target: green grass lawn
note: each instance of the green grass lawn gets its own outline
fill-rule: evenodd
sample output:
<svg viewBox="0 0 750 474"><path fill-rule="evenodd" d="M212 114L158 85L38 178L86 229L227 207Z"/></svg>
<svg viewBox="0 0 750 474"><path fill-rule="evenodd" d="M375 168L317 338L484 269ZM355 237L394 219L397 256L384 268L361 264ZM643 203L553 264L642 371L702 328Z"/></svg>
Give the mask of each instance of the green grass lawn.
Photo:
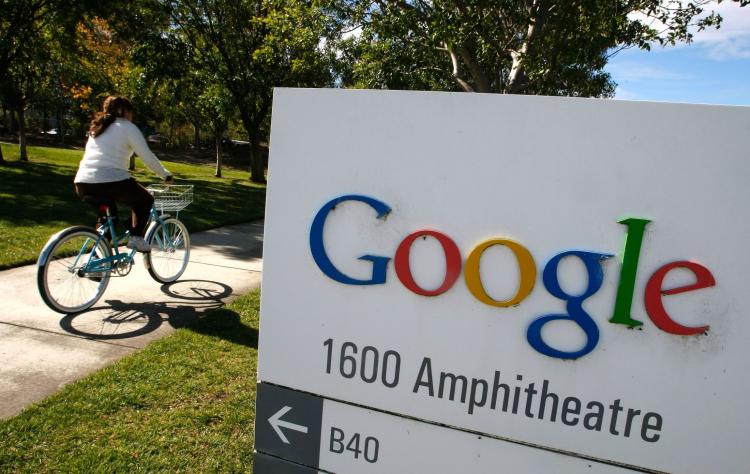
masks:
<svg viewBox="0 0 750 474"><path fill-rule="evenodd" d="M95 220L94 212L75 197L72 182L83 151L41 147L29 147L29 162L18 162L17 146L2 144L2 153L7 163L0 166L0 270L34 262L50 235L70 225L92 225ZM265 202L265 186L253 184L249 180L249 172L225 169L223 178L215 178L213 164L197 165L164 161L165 167L176 175L176 184L194 184L195 202L179 215L191 232L263 218ZM143 184L159 182L158 178L138 161L134 176ZM127 217L126 212L120 212L123 218Z"/></svg>
<svg viewBox="0 0 750 474"><path fill-rule="evenodd" d="M194 326L180 329L168 336L92 375L71 384L41 403L33 405L14 418L0 421L0 472L252 472L258 329L259 292L254 292L239 299L227 307L210 312Z"/></svg>

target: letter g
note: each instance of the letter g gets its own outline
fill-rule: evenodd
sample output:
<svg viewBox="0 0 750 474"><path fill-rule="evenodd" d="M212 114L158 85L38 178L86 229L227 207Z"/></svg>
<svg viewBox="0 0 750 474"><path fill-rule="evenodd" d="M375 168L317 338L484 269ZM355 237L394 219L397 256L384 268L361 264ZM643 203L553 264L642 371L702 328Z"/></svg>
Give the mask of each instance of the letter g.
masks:
<svg viewBox="0 0 750 474"><path fill-rule="evenodd" d="M553 296L566 302L567 314L553 314L540 317L533 321L527 329L527 340L534 349L547 356L563 359L577 359L591 352L597 345L599 338L599 330L594 320L583 308L583 304L586 299L596 293L602 286L604 276L601 261L613 255L574 250L561 253L553 257L546 265L543 274L543 282L549 293ZM542 329L547 323L558 320L575 322L586 335L586 344L577 351L564 351L552 347L542 338ZM558 278L558 267L561 260L569 256L578 258L584 263L588 276L587 289L581 295L570 295L561 288Z"/></svg>
<svg viewBox="0 0 750 474"><path fill-rule="evenodd" d="M391 211L390 207L382 202L370 197L359 195L346 195L333 199L327 203L319 210L314 219L310 231L310 247L314 260L323 273L335 281L350 285L366 285L383 284L386 280L386 270L389 257L365 255L358 259L372 262L372 273L370 279L362 280L349 277L338 270L333 264L326 253L323 241L323 233L326 219L329 213L339 204L346 201L360 201L372 207L377 213L377 218L384 219Z"/></svg>

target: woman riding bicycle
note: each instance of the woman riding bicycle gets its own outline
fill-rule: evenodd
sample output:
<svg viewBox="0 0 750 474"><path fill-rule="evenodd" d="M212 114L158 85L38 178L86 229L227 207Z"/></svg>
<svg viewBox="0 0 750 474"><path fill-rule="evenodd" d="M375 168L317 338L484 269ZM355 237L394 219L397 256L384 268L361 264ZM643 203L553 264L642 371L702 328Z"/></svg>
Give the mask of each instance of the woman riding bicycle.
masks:
<svg viewBox="0 0 750 474"><path fill-rule="evenodd" d="M110 96L105 99L101 112L97 112L90 125L87 144L74 181L76 193L81 198L88 196L102 197L131 207L131 216L130 236L127 247L142 252L148 252L150 248L143 238L144 231L154 199L152 195L131 176L128 170L130 157L134 151L147 167L168 183L172 182L172 176L165 168L149 148L140 130L132 123L133 113L132 103L126 98L118 96ZM116 215L116 208L111 212Z"/></svg>

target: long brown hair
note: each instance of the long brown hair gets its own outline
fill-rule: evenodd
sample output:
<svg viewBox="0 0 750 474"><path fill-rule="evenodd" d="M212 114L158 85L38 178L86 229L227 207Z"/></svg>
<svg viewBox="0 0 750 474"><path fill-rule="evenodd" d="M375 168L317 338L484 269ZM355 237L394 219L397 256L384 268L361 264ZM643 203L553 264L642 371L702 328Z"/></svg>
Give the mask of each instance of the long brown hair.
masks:
<svg viewBox="0 0 750 474"><path fill-rule="evenodd" d="M105 100L102 107L102 111L97 112L90 125L89 130L89 136L93 137L97 137L103 133L118 117L124 117L127 112L132 112L133 108L132 104L129 99L119 96L108 96Z"/></svg>

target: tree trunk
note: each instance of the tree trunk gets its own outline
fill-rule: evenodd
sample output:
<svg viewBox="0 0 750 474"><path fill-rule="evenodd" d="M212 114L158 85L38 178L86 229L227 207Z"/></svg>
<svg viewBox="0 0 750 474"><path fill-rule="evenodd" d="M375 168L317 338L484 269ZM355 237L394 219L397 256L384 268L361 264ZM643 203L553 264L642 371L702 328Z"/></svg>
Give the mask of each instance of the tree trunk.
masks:
<svg viewBox="0 0 750 474"><path fill-rule="evenodd" d="M250 180L255 183L265 184L266 182L263 162L260 149L260 124L254 122L246 111L241 110L241 118L245 129L247 133L250 144Z"/></svg>
<svg viewBox="0 0 750 474"><path fill-rule="evenodd" d="M534 45L539 37L543 35L543 30L549 7L547 0L534 0L530 6L529 12L532 18L528 26L526 36L521 48L517 51L511 52L512 64L511 70L509 74L508 88L508 92L513 93L525 93L528 83L528 78L526 72L526 56L534 54Z"/></svg>
<svg viewBox="0 0 750 474"><path fill-rule="evenodd" d="M215 135L216 164L215 177L222 178L222 159L223 155L222 146L222 138L223 132L217 129Z"/></svg>
<svg viewBox="0 0 750 474"><path fill-rule="evenodd" d="M26 137L25 114L25 101L21 101L20 105L17 111L19 130L18 128L19 140L19 161L28 161Z"/></svg>
<svg viewBox="0 0 750 474"><path fill-rule="evenodd" d="M9 126L8 121L6 104L4 102L0 102L0 105L2 109L2 117L3 125L6 131L8 130ZM2 148L0 145L0 164L4 164L6 163L4 159L4 157L2 153Z"/></svg>
<svg viewBox="0 0 750 474"><path fill-rule="evenodd" d="M88 128L87 121L83 120L82 119L77 127L75 132L75 136L80 137L84 136L88 137Z"/></svg>
<svg viewBox="0 0 750 474"><path fill-rule="evenodd" d="M527 42L522 47L520 53L515 51L511 53L512 61L512 67L509 75L508 88L507 86L508 92L516 94L522 92L526 86L527 80L525 72L525 54L527 47Z"/></svg>
<svg viewBox="0 0 750 474"><path fill-rule="evenodd" d="M461 74L460 67L459 58L454 49L449 47L446 45L446 49L451 58L452 66L452 77L462 89L465 92L474 92L474 88L463 78Z"/></svg>
<svg viewBox="0 0 750 474"><path fill-rule="evenodd" d="M265 174L265 169L260 146L260 135L257 130L255 133L250 135L250 155L251 177L251 182L264 184L266 183Z"/></svg>
<svg viewBox="0 0 750 474"><path fill-rule="evenodd" d="M64 120L64 115L62 112L58 112L57 116L57 120L59 135L58 139L60 144L64 145L65 143L65 134L66 132Z"/></svg>
<svg viewBox="0 0 750 474"><path fill-rule="evenodd" d="M2 103L2 115L3 125L7 127L7 110L4 103ZM0 164L4 164L6 163L4 159L4 157L2 153L2 148L0 145Z"/></svg>
<svg viewBox="0 0 750 474"><path fill-rule="evenodd" d="M475 54L464 45L458 47L457 52L469 70L469 72L474 80L475 88L476 92L484 93L488 93L492 92L489 79L475 58Z"/></svg>
<svg viewBox="0 0 750 474"><path fill-rule="evenodd" d="M194 128L194 147L197 149L201 148L200 147L200 138L201 128L200 123L201 122L197 121L193 124Z"/></svg>
<svg viewBox="0 0 750 474"><path fill-rule="evenodd" d="M9 118L10 116L9 130L11 135L16 135L18 132L18 124L17 115L14 108L11 108L10 111Z"/></svg>

